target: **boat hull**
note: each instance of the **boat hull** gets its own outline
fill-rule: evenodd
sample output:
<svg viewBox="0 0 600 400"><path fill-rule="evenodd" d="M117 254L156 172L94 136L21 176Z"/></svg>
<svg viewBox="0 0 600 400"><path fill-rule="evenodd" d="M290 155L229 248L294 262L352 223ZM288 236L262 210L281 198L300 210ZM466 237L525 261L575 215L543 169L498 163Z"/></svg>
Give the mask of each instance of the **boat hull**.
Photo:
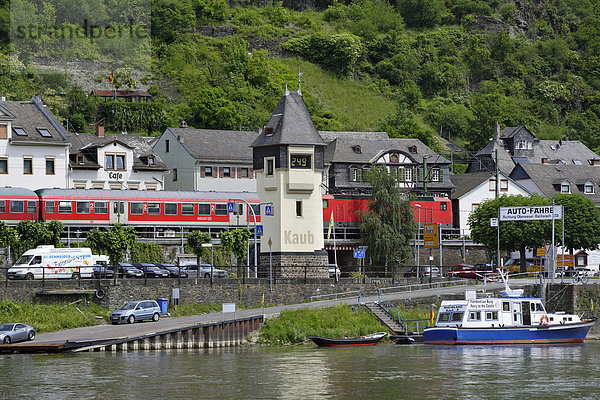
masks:
<svg viewBox="0 0 600 400"><path fill-rule="evenodd" d="M475 328L449 327L435 327L429 328L424 331L424 344L430 344L460 345L465 344L533 344L556 343L582 343L585 339L589 330L596 321L592 320L579 323L558 325L513 327Z"/></svg>
<svg viewBox="0 0 600 400"><path fill-rule="evenodd" d="M387 333L379 333L375 334L357 338L335 339L317 336L309 336L308 339L312 340L316 344L321 347L343 347L366 346L370 346L375 345L381 341L386 334Z"/></svg>

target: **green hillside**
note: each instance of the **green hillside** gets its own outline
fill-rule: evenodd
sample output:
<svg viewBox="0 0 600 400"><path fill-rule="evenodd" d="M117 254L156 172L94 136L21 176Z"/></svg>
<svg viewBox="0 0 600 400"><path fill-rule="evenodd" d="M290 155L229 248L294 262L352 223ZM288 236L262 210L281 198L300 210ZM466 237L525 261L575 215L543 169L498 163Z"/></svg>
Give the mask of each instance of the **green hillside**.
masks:
<svg viewBox="0 0 600 400"><path fill-rule="evenodd" d="M538 138L577 138L592 148L600 147L598 127L600 120L600 23L597 1L585 0L512 1L508 0L311 0L287 3L309 6L298 11L283 6L281 2L241 0L176 0L129 1L55 0L44 2L33 0L0 0L0 38L3 44L0 60L0 95L19 101L38 93L65 122L68 118L70 130L88 131L99 118L106 117L107 130L159 134L167 126L177 126L184 119L190 127L255 130L265 124L287 85L291 91L298 88L298 72L302 72L302 92L318 130L384 130L396 137L417 137L437 149L434 133L475 151L492 137L496 121L503 126L525 124ZM149 41L83 37L72 40L67 48L56 36L47 32L21 43L9 40L9 31L20 32L8 24L10 11L21 17L22 23L61 27L78 22L87 9L99 26L118 25L147 28L151 17ZM153 105L110 105L98 110L97 101L88 95L91 86L102 88L145 88L156 98ZM86 60L102 60L101 68L76 71L73 66ZM72 60L66 67L47 68L58 58ZM112 84L107 81L111 71L116 79ZM135 18L124 17L130 9Z"/></svg>

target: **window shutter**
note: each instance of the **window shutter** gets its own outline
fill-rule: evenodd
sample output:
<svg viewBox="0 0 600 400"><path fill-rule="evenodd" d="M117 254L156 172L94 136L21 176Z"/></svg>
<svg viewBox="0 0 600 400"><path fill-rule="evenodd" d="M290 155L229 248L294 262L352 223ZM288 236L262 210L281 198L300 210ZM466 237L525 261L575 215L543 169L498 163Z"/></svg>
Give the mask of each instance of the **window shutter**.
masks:
<svg viewBox="0 0 600 400"><path fill-rule="evenodd" d="M224 176L224 168L222 167L217 167L219 172L219 175L217 175L221 178L225 177Z"/></svg>
<svg viewBox="0 0 600 400"><path fill-rule="evenodd" d="M237 171L237 177L239 180L242 176L242 169L243 168L239 167L234 169L238 170Z"/></svg>
<svg viewBox="0 0 600 400"><path fill-rule="evenodd" d="M202 166L200 168L200 175L203 179L205 176L205 168L206 167Z"/></svg>
<svg viewBox="0 0 600 400"><path fill-rule="evenodd" d="M0 139L7 139L7 125L0 125Z"/></svg>
<svg viewBox="0 0 600 400"><path fill-rule="evenodd" d="M249 171L249 178L253 179L254 177L254 175L253 168L250 168Z"/></svg>

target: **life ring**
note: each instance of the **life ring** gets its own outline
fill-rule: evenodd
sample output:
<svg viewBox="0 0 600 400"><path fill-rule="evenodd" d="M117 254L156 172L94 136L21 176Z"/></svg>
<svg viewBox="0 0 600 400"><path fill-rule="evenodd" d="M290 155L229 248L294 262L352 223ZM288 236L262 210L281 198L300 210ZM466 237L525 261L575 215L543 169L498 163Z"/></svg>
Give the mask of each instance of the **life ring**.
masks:
<svg viewBox="0 0 600 400"><path fill-rule="evenodd" d="M547 315L543 315L540 320L540 324L544 326L547 326L549 323L549 319Z"/></svg>
<svg viewBox="0 0 600 400"><path fill-rule="evenodd" d="M99 299L103 299L105 296L105 291L102 289L98 289L97 291L96 289L95 296Z"/></svg>

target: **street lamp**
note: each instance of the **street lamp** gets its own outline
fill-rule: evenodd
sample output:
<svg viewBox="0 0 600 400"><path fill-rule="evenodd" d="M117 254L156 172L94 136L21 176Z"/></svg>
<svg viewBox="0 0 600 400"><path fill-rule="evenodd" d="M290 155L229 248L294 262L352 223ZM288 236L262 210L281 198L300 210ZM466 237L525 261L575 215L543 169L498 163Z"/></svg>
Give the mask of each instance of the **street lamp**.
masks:
<svg viewBox="0 0 600 400"><path fill-rule="evenodd" d="M414 206L418 208L418 229L416 237L417 258L417 274L419 274L420 257L419 256L420 249L419 242L419 238L421 222L420 213L421 215L421 205L419 204L414 204L416 205Z"/></svg>

